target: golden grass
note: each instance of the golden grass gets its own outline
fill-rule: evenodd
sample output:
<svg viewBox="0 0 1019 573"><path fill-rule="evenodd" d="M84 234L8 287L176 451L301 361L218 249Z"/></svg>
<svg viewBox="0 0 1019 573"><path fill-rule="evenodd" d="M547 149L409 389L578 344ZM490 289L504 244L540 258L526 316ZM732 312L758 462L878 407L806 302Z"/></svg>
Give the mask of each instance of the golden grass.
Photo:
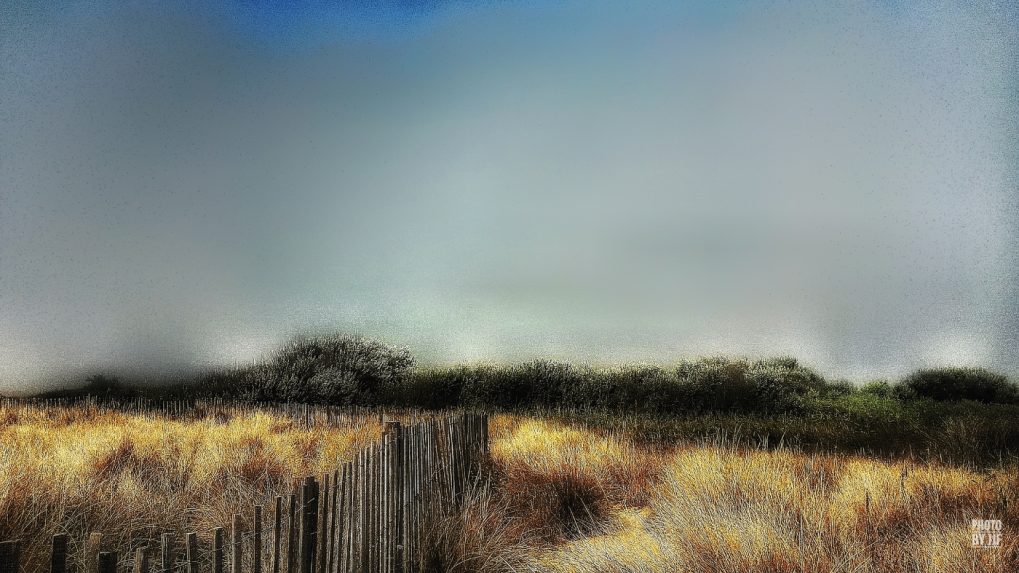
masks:
<svg viewBox="0 0 1019 573"><path fill-rule="evenodd" d="M602 534L550 546L534 554L531 570L563 572L657 571L919 571L1019 571L1015 526L1019 523L1019 479L1014 470L985 473L932 465L919 466L869 459L828 455L805 455L786 450L760 451L713 446L685 447L664 455L669 458L654 487L650 507L617 510L606 519ZM971 518L1002 519L1011 536L1001 549L973 549L968 525ZM660 454L649 454L657 464Z"/></svg>
<svg viewBox="0 0 1019 573"><path fill-rule="evenodd" d="M1019 571L1019 474L1014 466L989 471L840 455L804 454L788 450L759 450L715 444L684 444L669 448L640 446L624 435L603 433L542 419L499 414L491 419L493 487L472 490L461 515L431 529L429 561L436 571L663 572L833 571L862 572ZM50 534L71 533L72 554L89 531L103 531L106 548L124 550L133 539L161 531L207 531L229 524L230 516L260 503L270 507L275 496L290 494L294 479L328 471L381 434L377 420L368 418L355 427L306 429L290 421L254 411L223 419L185 422L116 413L57 408L0 409L0 539L22 538L30 571L44 570ZM970 548L969 519L1003 519L1003 548Z"/></svg>
<svg viewBox="0 0 1019 573"><path fill-rule="evenodd" d="M337 464L380 435L381 427L370 418L352 428L306 430L295 423L253 411L221 422L214 419L186 422L117 413L81 411L59 408L47 410L29 408L0 414L0 473L0 539L22 539L31 570L40 569L51 533L69 532L72 543L80 543L91 530L104 533L104 546L124 552L132 538L145 537L163 531L209 531L215 527L227 527L234 512L249 514L255 504L264 504L268 516L276 495L291 494L293 482L303 476L331 472Z"/></svg>

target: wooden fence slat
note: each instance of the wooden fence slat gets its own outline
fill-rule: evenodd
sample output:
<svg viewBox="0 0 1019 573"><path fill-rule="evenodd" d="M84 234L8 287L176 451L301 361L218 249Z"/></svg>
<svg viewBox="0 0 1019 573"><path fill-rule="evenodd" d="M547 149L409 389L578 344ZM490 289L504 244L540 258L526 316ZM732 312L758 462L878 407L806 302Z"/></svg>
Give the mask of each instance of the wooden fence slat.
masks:
<svg viewBox="0 0 1019 573"><path fill-rule="evenodd" d="M150 573L149 553L149 549L147 545L136 548L134 555L133 573Z"/></svg>
<svg viewBox="0 0 1019 573"><path fill-rule="evenodd" d="M222 527L215 527L214 532L213 563L213 573L225 573L225 562L224 539L224 531Z"/></svg>
<svg viewBox="0 0 1019 573"><path fill-rule="evenodd" d="M290 494L288 498L289 509L288 516L288 543L287 550L286 573L294 573L297 566L297 543L298 539L297 535L296 510L296 495Z"/></svg>
<svg viewBox="0 0 1019 573"><path fill-rule="evenodd" d="M380 444L374 444L371 446L372 468L372 477L371 481L372 493L371 510L372 514L371 521L372 532L371 535L372 539L370 571L376 572L380 571L380 556L382 544L380 529L381 522L380 518L381 500L381 458L382 448Z"/></svg>
<svg viewBox="0 0 1019 573"><path fill-rule="evenodd" d="M389 439L384 439L380 445L378 454L379 462L378 482L379 500L378 506L379 558L379 573L388 573L388 557L390 544L389 539L389 529L388 525L390 494L388 485L389 479L388 475L389 459Z"/></svg>
<svg viewBox="0 0 1019 573"><path fill-rule="evenodd" d="M242 545L242 528L241 515L238 513L234 513L232 519L231 544L231 573L242 573L243 546Z"/></svg>
<svg viewBox="0 0 1019 573"><path fill-rule="evenodd" d="M340 573L350 573L352 566L352 557L355 522L354 517L354 504L356 503L355 490L356 477L355 472L356 465L354 461L349 461L344 465L347 472L346 495L345 493L346 506L344 512L344 524L342 538L341 566Z"/></svg>
<svg viewBox="0 0 1019 573"><path fill-rule="evenodd" d="M411 571L411 549L409 543L409 523L410 519L409 494L409 471L410 467L409 460L410 439L413 434L413 429L409 428L403 434L400 450L401 461L400 472L400 527L401 568L407 572Z"/></svg>
<svg viewBox="0 0 1019 573"><path fill-rule="evenodd" d="M20 541L10 541L0 542L0 573L20 573Z"/></svg>
<svg viewBox="0 0 1019 573"><path fill-rule="evenodd" d="M368 472L369 464L368 449L363 449L360 453L361 475L361 480L358 522L359 526L359 544L356 570L363 571L367 569L369 531L368 526L368 506L370 502L368 495L370 475Z"/></svg>
<svg viewBox="0 0 1019 573"><path fill-rule="evenodd" d="M392 431L389 448L388 463L388 514L387 518L389 551L387 558L387 573L395 573L397 569L397 549L399 542L397 516L397 510L399 499L399 491L397 487L399 443L401 428L398 424Z"/></svg>
<svg viewBox="0 0 1019 573"><path fill-rule="evenodd" d="M349 463L344 463L341 469L338 493L339 502L337 506L337 522L334 541L335 546L334 553L334 563L328 573L343 573L345 548L345 537L349 482Z"/></svg>
<svg viewBox="0 0 1019 573"><path fill-rule="evenodd" d="M262 573L262 541L261 537L262 521L262 506L257 504L254 508L253 525L253 564L252 573Z"/></svg>
<svg viewBox="0 0 1019 573"><path fill-rule="evenodd" d="M186 534L186 547L187 573L199 573L199 569L200 557L196 532L191 532Z"/></svg>
<svg viewBox="0 0 1019 573"><path fill-rule="evenodd" d="M67 567L66 565L67 557L68 537L66 533L57 534L52 537L51 548L50 573L66 573Z"/></svg>
<svg viewBox="0 0 1019 573"><path fill-rule="evenodd" d="M272 566L272 573L281 573L281 555L280 555L282 544L281 536L282 532L282 504L283 500L282 496L277 496L275 502L273 537Z"/></svg>
<svg viewBox="0 0 1019 573"><path fill-rule="evenodd" d="M172 571L174 566L174 540L173 542L174 536L170 533L163 533L161 536L161 571L166 572Z"/></svg>
<svg viewBox="0 0 1019 573"><path fill-rule="evenodd" d="M90 573L96 571L98 567L98 556L101 546L102 534L98 532L91 532L88 537L84 545L83 550L82 563L85 571Z"/></svg>
<svg viewBox="0 0 1019 573"><path fill-rule="evenodd" d="M375 565L374 570L382 573L382 567L383 555L385 551L385 533L382 526L383 517L385 514L385 499L382 497L385 492L385 480L384 476L385 448L381 443L375 450Z"/></svg>
<svg viewBox="0 0 1019 573"><path fill-rule="evenodd" d="M373 485L375 492L375 498L373 506L374 517L373 522L375 545L373 556L374 561L372 570L381 573L382 569L382 557L384 549L384 535L382 527L384 502L383 494L384 490L383 485L383 470L384 448L381 443L375 447L374 460L374 464L375 468L374 473Z"/></svg>
<svg viewBox="0 0 1019 573"><path fill-rule="evenodd" d="M333 472L331 489L329 493L329 519L328 531L323 533L325 540L325 544L327 548L325 566L321 573L331 573L334 569L334 562L336 558L336 552L335 533L337 521L337 498L339 487L339 482L340 476L338 471Z"/></svg>
<svg viewBox="0 0 1019 573"><path fill-rule="evenodd" d="M118 556L117 552L100 552L98 555L98 565L97 569L98 573L117 573L117 566Z"/></svg>
<svg viewBox="0 0 1019 573"><path fill-rule="evenodd" d="M315 557L316 565L314 570L319 573L324 573L327 554L326 533L328 525L329 495L331 487L331 477L329 473L324 473L321 482L322 486L317 499L318 511L316 528L315 529L315 539L316 553Z"/></svg>
<svg viewBox="0 0 1019 573"><path fill-rule="evenodd" d="M299 573L313 573L315 562L315 528L317 524L317 484L314 477L310 476L305 479L304 486L302 490L301 519L300 562Z"/></svg>
<svg viewBox="0 0 1019 573"><path fill-rule="evenodd" d="M376 564L378 545L377 519L378 499L377 487L379 482L378 477L378 458L376 444L370 444L368 453L369 463L368 500L368 529L369 533L368 556L368 571L374 572L377 571Z"/></svg>

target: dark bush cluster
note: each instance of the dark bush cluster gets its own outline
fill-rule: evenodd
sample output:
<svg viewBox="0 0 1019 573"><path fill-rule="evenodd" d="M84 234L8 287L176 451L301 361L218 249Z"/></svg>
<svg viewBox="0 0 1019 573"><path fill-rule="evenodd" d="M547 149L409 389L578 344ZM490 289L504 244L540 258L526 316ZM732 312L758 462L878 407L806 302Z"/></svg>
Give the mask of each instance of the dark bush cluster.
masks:
<svg viewBox="0 0 1019 573"><path fill-rule="evenodd" d="M361 336L336 335L295 339L260 362L250 366L185 377L159 383L123 382L111 376L93 375L82 388L51 393L54 397L86 395L116 400L141 396L159 399L184 399L214 397L256 402L301 402L365 406L385 405L435 409L463 407L508 409L591 410L660 414L753 413L775 416L822 411L824 403L835 401L853 410L874 409L890 400L895 403L972 401L992 404L1019 405L1019 387L1004 376L978 368L945 368L920 370L893 384L880 379L858 387L846 381L826 381L820 374L788 357L759 360L719 357L685 361L672 366L640 365L599 368L542 359L514 365L465 365L415 368L410 352Z"/></svg>
<svg viewBox="0 0 1019 573"><path fill-rule="evenodd" d="M616 409L632 411L665 412L746 411L791 412L799 409L804 399L824 394L827 389L824 379L817 373L788 358L753 361L712 358L682 363L672 368L645 365L600 369L544 360L538 360L514 366L460 366L442 369L425 369L412 373L401 390L394 397L401 405L437 407L469 406L473 407L520 408Z"/></svg>
<svg viewBox="0 0 1019 573"><path fill-rule="evenodd" d="M968 400L987 403L1010 404L1019 404L1019 386L1009 381L1005 376L980 368L938 368L917 371L905 378L897 390L902 398L929 398L937 401Z"/></svg>
<svg viewBox="0 0 1019 573"><path fill-rule="evenodd" d="M857 386L842 380L826 381L820 374L790 358L751 360L719 357L680 362L674 366L636 365L600 368L543 360L514 365L465 365L415 368L410 352L367 338L342 335L296 339L258 363L248 367L156 380L122 380L110 375L93 375L82 381L85 385L46 393L43 397L75 399L84 395L115 401L142 397L157 400L187 400L216 397L239 401L324 403L341 406L378 406L435 409L472 408L538 411L611 428L621 425L644 441L670 441L676 439L751 439L770 444L789 443L810 447L903 454L922 452L959 460L984 461L1019 453L1019 387L1005 377L979 368L942 368L916 371L897 383L880 380Z"/></svg>
<svg viewBox="0 0 1019 573"><path fill-rule="evenodd" d="M268 360L250 367L211 374L197 388L206 393L254 402L294 402L327 403L341 405L371 405L387 403L395 390L402 386L415 361L407 350L390 346L378 341L358 336L337 336L301 338L291 342L271 355Z"/></svg>

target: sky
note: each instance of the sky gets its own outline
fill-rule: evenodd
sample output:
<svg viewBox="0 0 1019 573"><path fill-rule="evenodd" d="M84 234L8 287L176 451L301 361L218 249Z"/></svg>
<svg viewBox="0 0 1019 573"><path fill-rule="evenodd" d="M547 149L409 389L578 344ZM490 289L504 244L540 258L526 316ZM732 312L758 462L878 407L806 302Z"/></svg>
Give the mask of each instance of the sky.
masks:
<svg viewBox="0 0 1019 573"><path fill-rule="evenodd" d="M544 357L595 364L674 361L708 355L791 355L829 375L861 382L937 365L979 365L1019 376L1019 11L1013 3L869 2L530 2L284 2L111 0L39 2L16 0L0 5L0 391L35 388L77 371L164 372L250 362L297 333L356 332L409 348L423 363L512 362Z"/></svg>

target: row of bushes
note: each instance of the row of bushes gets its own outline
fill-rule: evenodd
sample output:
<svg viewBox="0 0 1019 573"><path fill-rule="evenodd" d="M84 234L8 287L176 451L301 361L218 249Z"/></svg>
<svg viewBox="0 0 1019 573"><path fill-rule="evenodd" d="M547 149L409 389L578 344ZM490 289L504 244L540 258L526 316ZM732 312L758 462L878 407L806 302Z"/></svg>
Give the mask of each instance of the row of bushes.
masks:
<svg viewBox="0 0 1019 573"><path fill-rule="evenodd" d="M926 398L937 401L969 400L986 403L1019 404L1019 387L1001 375L978 368L942 368L917 371L896 384L878 380L859 387L843 381L829 382L816 372L789 358L750 361L742 359L710 358L683 362L676 367L644 366L596 369L540 360L510 367L471 366L425 369L411 373L392 397L403 404L438 408L458 405L512 408L529 407L553 408L558 407L701 413L711 411L733 412L792 413L802 411L805 404L815 399L861 394L906 400Z"/></svg>
<svg viewBox="0 0 1019 573"><path fill-rule="evenodd" d="M429 408L469 407L613 410L664 413L747 412L774 414L800 413L814 400L857 394L870 395L903 401L925 398L937 401L969 400L987 403L1019 405L1019 387L1003 376L979 368L944 368L917 371L896 384L880 381L858 387L846 382L831 382L792 358L757 360L714 358L686 361L670 367L640 365L614 368L595 368L544 360L509 366L474 365L416 368L410 352L355 335L296 339L256 365L211 373L158 389L162 396L217 396L249 401L281 401L326 403L344 405L390 405ZM91 386L108 396L139 394L139 387L129 388L107 377L94 377Z"/></svg>
<svg viewBox="0 0 1019 573"><path fill-rule="evenodd" d="M804 398L821 395L830 390L821 376L789 359L751 361L715 358L691 362L685 362L674 368L655 366L639 366L599 369L541 360L513 366L462 366L424 369L411 373L390 397L400 404L437 408L461 405L482 407L523 408L615 409L659 412L758 411L770 413L795 411Z"/></svg>

